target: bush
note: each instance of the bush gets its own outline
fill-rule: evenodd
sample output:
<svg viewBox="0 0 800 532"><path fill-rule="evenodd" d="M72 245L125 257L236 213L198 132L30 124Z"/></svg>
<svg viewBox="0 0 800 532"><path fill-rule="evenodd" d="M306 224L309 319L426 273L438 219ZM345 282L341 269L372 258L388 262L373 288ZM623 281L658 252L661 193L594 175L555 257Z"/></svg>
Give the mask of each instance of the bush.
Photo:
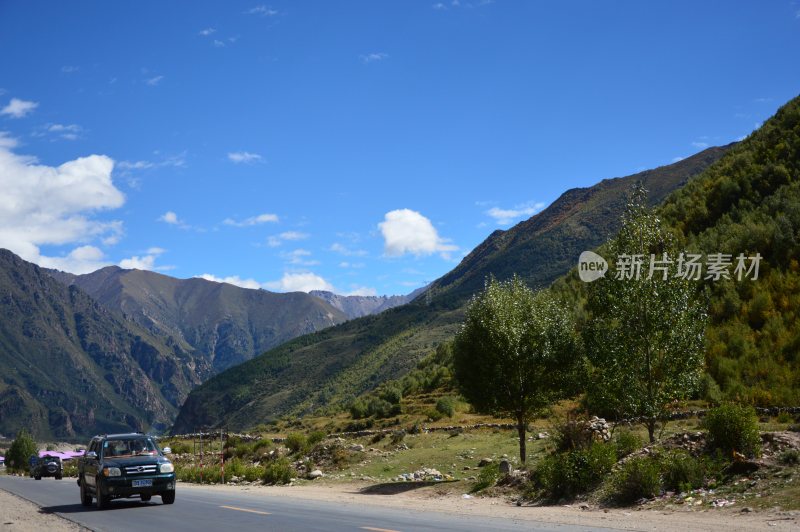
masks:
<svg viewBox="0 0 800 532"><path fill-rule="evenodd" d="M708 447L713 450L718 449L729 457L736 451L749 457L760 456L761 450L761 444L756 413L752 407L728 403L709 410L703 422L703 426L708 432Z"/></svg>
<svg viewBox="0 0 800 532"><path fill-rule="evenodd" d="M786 424L791 423L793 422L793 418L791 414L787 411L783 411L778 414L777 418L777 422L779 423Z"/></svg>
<svg viewBox="0 0 800 532"><path fill-rule="evenodd" d="M788 449L779 456L779 460L782 464L787 465L797 465L800 461L800 452L796 449Z"/></svg>
<svg viewBox="0 0 800 532"><path fill-rule="evenodd" d="M292 454L298 453L303 450L307 448L308 442L306 436L300 433L290 433L285 440L285 444Z"/></svg>
<svg viewBox="0 0 800 532"><path fill-rule="evenodd" d="M192 446L185 442L177 441L172 442L166 442L160 447L170 447L173 454L187 454L192 453L193 449Z"/></svg>
<svg viewBox="0 0 800 532"><path fill-rule="evenodd" d="M533 476L535 485L543 490L545 496L551 499L556 499L564 497L570 498L590 490L598 486L611 470L616 461L616 445L607 443L593 443L587 448L554 453L543 458L538 464Z"/></svg>
<svg viewBox="0 0 800 532"><path fill-rule="evenodd" d="M634 432L626 430L627 431L621 431L615 435L615 442L617 450L617 458L618 460L625 457L642 448L643 444L642 438Z"/></svg>
<svg viewBox="0 0 800 532"><path fill-rule="evenodd" d="M685 451L677 450L664 454L661 458L661 467L663 474L663 487L667 490L671 490L683 492L702 487L704 483L707 470L706 464L702 459L696 458Z"/></svg>
<svg viewBox="0 0 800 532"><path fill-rule="evenodd" d="M367 406L362 400L358 399L351 403L349 408L350 414L353 419L361 419L367 416Z"/></svg>
<svg viewBox="0 0 800 532"><path fill-rule="evenodd" d="M35 441L25 429L21 429L12 443L6 454L6 464L10 472L26 472L29 467L29 458L33 455L38 455L38 448Z"/></svg>
<svg viewBox="0 0 800 532"><path fill-rule="evenodd" d="M424 413L430 421L435 422L441 420L444 416L442 413L435 409L430 409L429 407Z"/></svg>
<svg viewBox="0 0 800 532"><path fill-rule="evenodd" d="M63 477L78 477L78 472L77 461L78 460L74 459L63 461Z"/></svg>
<svg viewBox="0 0 800 532"><path fill-rule="evenodd" d="M588 449L594 442L592 433L586 430L584 422L572 419L559 420L551 429L553 436L553 443L557 451L561 452L582 449Z"/></svg>
<svg viewBox="0 0 800 532"><path fill-rule="evenodd" d="M632 503L642 498L652 498L659 494L661 482L659 464L655 459L648 457L635 457L625 463L619 471L610 480L610 498L617 503L626 504Z"/></svg>
<svg viewBox="0 0 800 532"><path fill-rule="evenodd" d="M392 432L391 439L391 443L395 445L396 445L402 442L405 437L406 433L403 429Z"/></svg>
<svg viewBox="0 0 800 532"><path fill-rule="evenodd" d="M474 493L495 485L500 476L499 467L499 463L491 463L482 468L477 477L477 481L473 485L471 491Z"/></svg>
<svg viewBox="0 0 800 532"><path fill-rule="evenodd" d="M288 461L284 459L280 459L265 465L262 479L265 484L287 484L291 480L293 471Z"/></svg>
<svg viewBox="0 0 800 532"><path fill-rule="evenodd" d="M314 431L309 434L307 443L309 447L311 447L321 442L327 438L327 434L322 431Z"/></svg>
<svg viewBox="0 0 800 532"><path fill-rule="evenodd" d="M455 413L456 401L451 397L441 397L437 402L435 407L438 412L447 417L452 417Z"/></svg>

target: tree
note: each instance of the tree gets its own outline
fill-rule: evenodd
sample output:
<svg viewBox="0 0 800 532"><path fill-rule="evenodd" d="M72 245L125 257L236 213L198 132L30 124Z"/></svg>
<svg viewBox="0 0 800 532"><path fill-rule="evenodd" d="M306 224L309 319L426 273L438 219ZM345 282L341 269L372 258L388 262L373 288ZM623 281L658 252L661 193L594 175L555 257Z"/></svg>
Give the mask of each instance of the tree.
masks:
<svg viewBox="0 0 800 532"><path fill-rule="evenodd" d="M646 191L638 184L631 193L619 233L608 245L608 252L613 259L605 276L589 286L588 301L589 319L584 331L585 346L590 365L589 403L600 406L622 417L643 417L651 442L655 441L655 428L658 420L664 420L672 402L684 399L696 389L702 373L704 361L704 334L706 323L706 305L698 295L697 282L679 275L680 254L676 250L674 239L662 227L660 220L646 204ZM636 276L636 262L641 261L640 275Z"/></svg>
<svg viewBox="0 0 800 532"><path fill-rule="evenodd" d="M6 461L7 465L11 471L24 472L28 466L28 461L31 455L38 455L38 448L35 442L25 429L21 429L7 452Z"/></svg>
<svg viewBox="0 0 800 532"><path fill-rule="evenodd" d="M517 276L503 283L490 278L483 292L473 298L467 307L465 321L454 342L453 349L455 376L461 393L478 411L515 419L519 437L520 460L526 462L526 426L531 417L570 392L581 367L581 357L578 352L571 314L547 291L533 292Z"/></svg>

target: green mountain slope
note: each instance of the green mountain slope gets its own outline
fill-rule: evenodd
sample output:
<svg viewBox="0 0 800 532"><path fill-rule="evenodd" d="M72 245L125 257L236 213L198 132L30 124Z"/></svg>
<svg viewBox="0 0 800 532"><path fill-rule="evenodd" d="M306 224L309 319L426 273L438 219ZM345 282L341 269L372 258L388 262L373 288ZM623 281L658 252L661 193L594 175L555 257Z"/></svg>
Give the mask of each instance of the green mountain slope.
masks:
<svg viewBox="0 0 800 532"><path fill-rule="evenodd" d="M210 372L210 368L196 360L177 343L168 338L156 338L133 323L120 319L75 286L66 286L56 281L43 270L6 250L0 250L0 411L0 433L11 434L25 426L39 438L64 438L85 437L98 432L166 427L170 424L177 408L191 388Z"/></svg>
<svg viewBox="0 0 800 532"><path fill-rule="evenodd" d="M737 146L722 160L670 198L663 207L664 219L686 238L688 248L705 254L718 253L752 256L758 253L762 256L758 280L753 282L725 281L706 283L711 290L710 323L707 334L707 362L710 374L729 397L751 402L759 406L800 404L800 214L800 96L785 105L757 131Z"/></svg>
<svg viewBox="0 0 800 532"><path fill-rule="evenodd" d="M74 275L51 271L52 275L64 283L76 285L109 309L120 313L155 335L175 338L181 346L211 368L211 373L201 376L204 379L296 337L340 323L349 318L345 313L320 299L300 292L282 294L261 290L246 289L225 283L213 282L198 278L178 279L153 272L140 270L126 270L112 266L84 275Z"/></svg>
<svg viewBox="0 0 800 532"><path fill-rule="evenodd" d="M194 390L181 408L172 431L178 433L204 426L248 427L284 414L308 412L325 405L341 403L413 368L418 360L443 341L452 337L462 318L464 305L490 273L502 279L516 272L533 286L546 286L574 265L580 252L597 246L616 230L626 191L638 179L653 192L651 199L655 204L720 158L729 147L709 149L677 163L623 178L608 179L590 188L574 189L565 193L544 211L506 231L496 231L462 261L458 267L431 285L429 295L419 297L409 304L388 310L378 315L357 319L320 332L298 338L243 364L227 370Z"/></svg>

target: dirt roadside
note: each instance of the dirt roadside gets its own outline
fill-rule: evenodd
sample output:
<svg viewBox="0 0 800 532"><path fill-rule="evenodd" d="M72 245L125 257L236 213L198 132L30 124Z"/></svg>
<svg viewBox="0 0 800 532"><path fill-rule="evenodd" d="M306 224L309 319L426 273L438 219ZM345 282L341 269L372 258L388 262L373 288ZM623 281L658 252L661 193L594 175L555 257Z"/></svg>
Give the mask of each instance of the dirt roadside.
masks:
<svg viewBox="0 0 800 532"><path fill-rule="evenodd" d="M51 532L80 532L89 530L72 522L55 515L41 512L39 506L10 493L0 489L0 530L12 532L37 532L44 530Z"/></svg>
<svg viewBox="0 0 800 532"><path fill-rule="evenodd" d="M434 511L464 515L494 517L557 524L607 527L625 530L639 530L673 532L683 532L690 530L721 532L764 530L776 531L785 530L798 530L800 526L800 512L784 512L778 511L745 513L739 509L680 510L668 511L625 509L581 509L575 506L521 507L500 498L479 497L465 498L461 495L443 495L434 487L426 487L389 495L364 493L371 484L358 482L348 483L316 482L291 486L200 486L180 482L178 500L182 490L207 489L225 491L243 491L270 496L356 504L362 505L366 504L420 511Z"/></svg>

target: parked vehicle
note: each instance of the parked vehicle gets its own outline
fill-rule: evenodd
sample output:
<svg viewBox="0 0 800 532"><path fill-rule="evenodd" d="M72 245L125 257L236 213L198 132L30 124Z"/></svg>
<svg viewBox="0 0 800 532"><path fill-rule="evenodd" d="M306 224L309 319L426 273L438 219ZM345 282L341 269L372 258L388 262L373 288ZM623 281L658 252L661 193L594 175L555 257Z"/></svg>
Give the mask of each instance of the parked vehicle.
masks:
<svg viewBox="0 0 800 532"><path fill-rule="evenodd" d="M60 480L63 476L63 465L60 457L44 455L46 456L38 458L32 463L31 470L31 476L37 480L39 480L43 477L55 477L56 480Z"/></svg>
<svg viewBox="0 0 800 532"><path fill-rule="evenodd" d="M97 435L91 441L85 454L78 462L78 481L81 503L85 506L90 506L94 500L98 509L103 509L115 498L139 497L143 501L149 501L153 495L160 496L164 504L173 504L175 500L175 491L176 479L173 465L152 438L141 433Z"/></svg>

